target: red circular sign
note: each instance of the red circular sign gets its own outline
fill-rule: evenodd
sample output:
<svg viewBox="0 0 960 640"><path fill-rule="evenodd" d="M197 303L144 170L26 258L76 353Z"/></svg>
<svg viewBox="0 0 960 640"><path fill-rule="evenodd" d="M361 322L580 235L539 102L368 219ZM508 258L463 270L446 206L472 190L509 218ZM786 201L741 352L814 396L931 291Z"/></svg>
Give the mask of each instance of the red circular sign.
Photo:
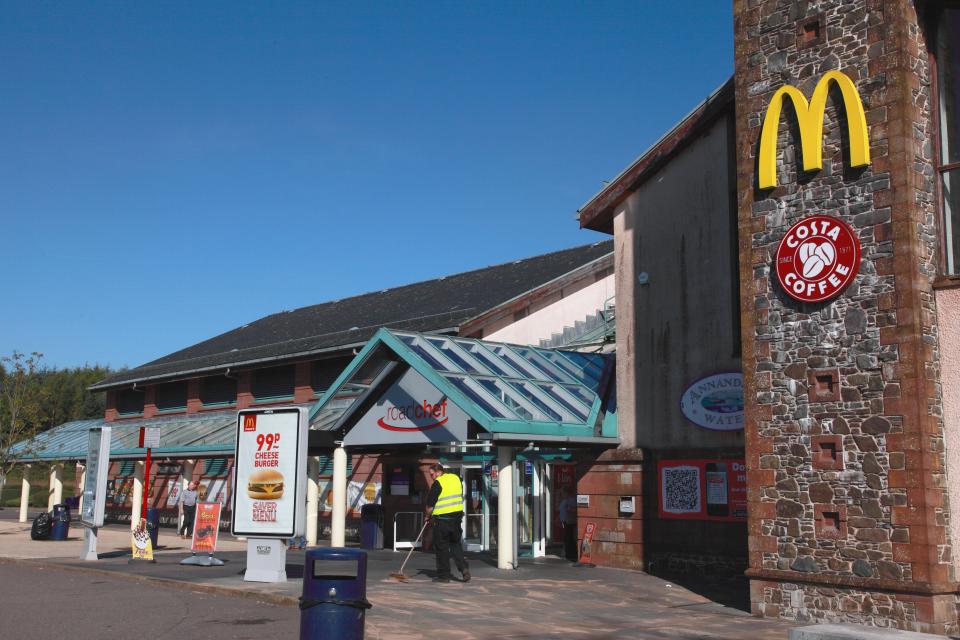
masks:
<svg viewBox="0 0 960 640"><path fill-rule="evenodd" d="M791 227L778 246L775 263L777 276L782 287L793 298L802 302L821 302L835 297L851 282L858 272L861 251L859 240L852 228L840 219L831 216L815 215L804 219Z"/></svg>

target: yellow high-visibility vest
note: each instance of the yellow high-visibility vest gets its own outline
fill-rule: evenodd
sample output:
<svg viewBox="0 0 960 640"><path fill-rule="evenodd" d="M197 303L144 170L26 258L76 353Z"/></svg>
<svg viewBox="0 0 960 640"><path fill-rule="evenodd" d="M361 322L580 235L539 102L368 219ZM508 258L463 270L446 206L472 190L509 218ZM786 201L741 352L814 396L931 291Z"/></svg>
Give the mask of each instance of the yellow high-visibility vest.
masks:
<svg viewBox="0 0 960 640"><path fill-rule="evenodd" d="M436 482L440 483L441 491L433 510L432 515L436 516L461 512L463 511L463 505L462 484L460 479L457 475L450 473L444 473L436 478Z"/></svg>

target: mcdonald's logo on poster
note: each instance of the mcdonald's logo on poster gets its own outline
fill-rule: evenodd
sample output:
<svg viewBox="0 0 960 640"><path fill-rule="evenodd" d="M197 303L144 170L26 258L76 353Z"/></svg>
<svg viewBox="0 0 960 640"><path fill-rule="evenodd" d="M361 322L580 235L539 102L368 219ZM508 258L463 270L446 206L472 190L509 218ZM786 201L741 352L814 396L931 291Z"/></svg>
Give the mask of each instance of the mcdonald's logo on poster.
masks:
<svg viewBox="0 0 960 640"><path fill-rule="evenodd" d="M865 113L861 99L854 83L848 76L839 71L829 71L822 76L815 88L809 102L800 90L790 85L785 85L776 91L771 99L762 125L758 158L758 185L762 190L777 187L777 143L779 123L784 101L789 98L794 108L798 123L803 162L803 170L809 172L822 169L823 128L827 98L831 85L836 85L841 94L847 119L851 167L862 167L870 164L869 141Z"/></svg>

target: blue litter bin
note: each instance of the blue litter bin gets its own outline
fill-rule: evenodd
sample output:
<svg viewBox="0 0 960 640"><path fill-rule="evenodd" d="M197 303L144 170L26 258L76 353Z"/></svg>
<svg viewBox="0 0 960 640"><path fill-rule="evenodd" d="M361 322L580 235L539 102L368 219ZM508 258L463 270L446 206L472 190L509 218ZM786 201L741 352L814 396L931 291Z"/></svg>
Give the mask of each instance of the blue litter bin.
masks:
<svg viewBox="0 0 960 640"><path fill-rule="evenodd" d="M148 508L146 518L146 528L151 539L152 547L156 550L158 542L159 524L160 510L156 508Z"/></svg>
<svg viewBox="0 0 960 640"><path fill-rule="evenodd" d="M368 549L384 549L383 521L384 519L384 511L382 506L378 504L368 504L361 507L360 544L361 548Z"/></svg>
<svg viewBox="0 0 960 640"><path fill-rule="evenodd" d="M364 551L344 548L317 548L307 551L305 558L302 596L300 600L301 617L300 640L362 640L364 635L365 611L371 607L366 598L366 580L367 556Z"/></svg>
<svg viewBox="0 0 960 640"><path fill-rule="evenodd" d="M63 541L68 539L69 529L71 519L70 508L65 504L58 504L53 506L52 525L50 539Z"/></svg>

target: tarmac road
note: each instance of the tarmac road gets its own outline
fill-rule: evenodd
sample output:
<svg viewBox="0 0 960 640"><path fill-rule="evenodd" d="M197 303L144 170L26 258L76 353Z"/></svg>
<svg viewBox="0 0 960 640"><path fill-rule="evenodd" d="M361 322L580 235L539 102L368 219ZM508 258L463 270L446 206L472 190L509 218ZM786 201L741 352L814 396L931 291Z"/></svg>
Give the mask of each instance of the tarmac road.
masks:
<svg viewBox="0 0 960 640"><path fill-rule="evenodd" d="M7 640L95 639L100 640L128 640L136 637L184 640L290 638L299 638L299 608L290 606L279 606L235 597L177 589L160 588L151 584L74 571L0 563L0 638Z"/></svg>

